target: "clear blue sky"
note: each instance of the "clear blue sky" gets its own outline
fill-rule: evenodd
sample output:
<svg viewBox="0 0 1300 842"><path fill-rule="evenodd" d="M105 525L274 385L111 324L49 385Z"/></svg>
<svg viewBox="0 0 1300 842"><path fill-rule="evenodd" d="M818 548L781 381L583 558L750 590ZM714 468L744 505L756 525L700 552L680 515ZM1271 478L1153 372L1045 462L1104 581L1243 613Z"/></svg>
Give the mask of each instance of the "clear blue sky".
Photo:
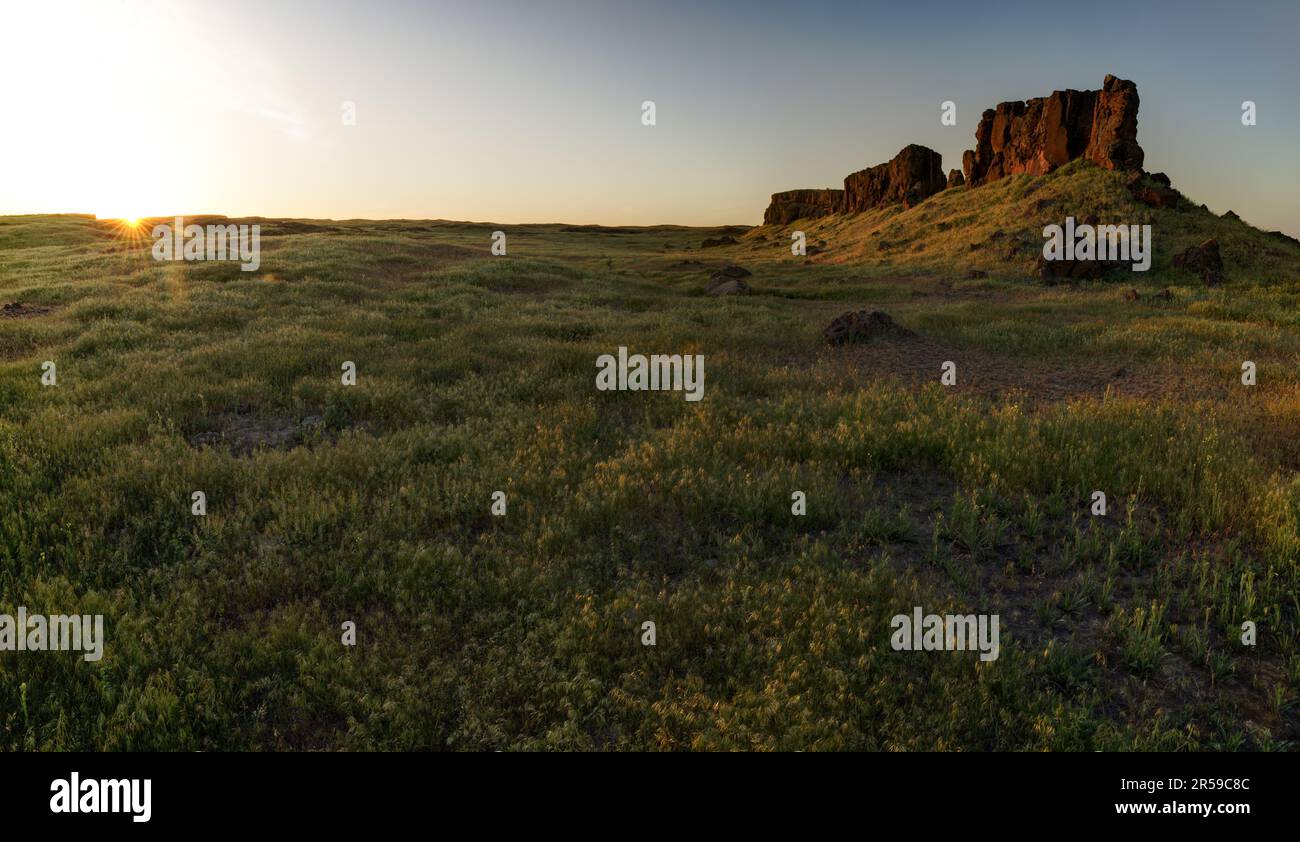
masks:
<svg viewBox="0 0 1300 842"><path fill-rule="evenodd" d="M620 224L757 223L772 191L839 185L845 173L886 160L912 141L937 149L947 168L958 168L983 108L1064 88L1097 88L1106 72L1136 81L1140 91L1139 138L1150 170L1165 171L1185 194L1219 212L1232 208L1251 223L1300 235L1298 3L988 3L452 2L238 0L216 4L171 0L6 3L0 11L0 77L10 82L0 143L0 213L71 211L117 216L208 212L310 217L406 217ZM940 102L957 102L957 127L940 125ZM1258 126L1241 126L1241 102L1258 104ZM641 101L656 101L657 126L641 125ZM342 102L356 102L356 126L341 125Z"/></svg>

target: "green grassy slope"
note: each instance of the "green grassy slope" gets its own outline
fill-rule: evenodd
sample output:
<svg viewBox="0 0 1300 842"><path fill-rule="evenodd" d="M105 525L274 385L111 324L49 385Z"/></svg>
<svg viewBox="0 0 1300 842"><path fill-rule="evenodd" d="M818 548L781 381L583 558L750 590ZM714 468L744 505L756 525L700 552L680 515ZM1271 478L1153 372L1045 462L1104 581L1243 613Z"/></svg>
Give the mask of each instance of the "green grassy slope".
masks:
<svg viewBox="0 0 1300 842"><path fill-rule="evenodd" d="M944 191L906 211L899 204L856 215L799 221L786 227L762 226L748 236L788 240L789 231L804 230L811 242L826 240L832 249L819 260L896 267L912 271L959 267L977 268L1010 276L1031 274L1044 242L1042 228L1074 215L1077 223L1094 213L1102 224L1151 225L1156 254L1150 271L1131 275L1138 284L1159 280L1190 284L1196 276L1171 270L1172 256L1211 237L1219 241L1228 281L1269 284L1300 278L1300 244L1256 229L1240 219L1217 216L1186 197L1176 208L1153 209L1135 200L1124 186L1127 173L1107 171L1080 160L1044 176L1024 175L1001 179L976 188L959 187ZM1007 256L1012 246L1020 246L1017 255Z"/></svg>

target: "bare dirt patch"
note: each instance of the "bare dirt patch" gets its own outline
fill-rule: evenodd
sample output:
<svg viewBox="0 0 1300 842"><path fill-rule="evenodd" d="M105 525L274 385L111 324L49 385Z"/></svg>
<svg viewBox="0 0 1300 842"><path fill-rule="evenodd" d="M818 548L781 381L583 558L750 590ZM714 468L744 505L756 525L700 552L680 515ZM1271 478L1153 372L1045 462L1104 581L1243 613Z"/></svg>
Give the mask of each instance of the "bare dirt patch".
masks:
<svg viewBox="0 0 1300 842"><path fill-rule="evenodd" d="M1117 364L1116 360L1028 358L953 345L921 335L878 340L865 344L832 349L823 353L818 362L850 380L860 381L864 375L894 379L912 387L939 382L942 365L950 360L957 365L957 383L951 388L954 393L999 398L1014 394L1032 405L1090 397L1100 397L1110 391L1114 396L1136 398L1161 398L1178 397L1204 399L1224 396L1212 393L1216 388L1194 372L1175 371L1152 364ZM1226 394L1227 385L1217 387Z"/></svg>
<svg viewBox="0 0 1300 842"><path fill-rule="evenodd" d="M215 418L215 428L189 436L188 443L195 448L210 447L224 448L237 456L249 456L261 449L287 450L306 444L314 438L323 438L326 433L324 418L318 415L309 415L297 421L289 417L270 417L236 413L223 413Z"/></svg>
<svg viewBox="0 0 1300 842"><path fill-rule="evenodd" d="M50 306L27 304L20 302L10 302L0 307L0 317L7 318L27 318L39 316L52 312L54 308Z"/></svg>

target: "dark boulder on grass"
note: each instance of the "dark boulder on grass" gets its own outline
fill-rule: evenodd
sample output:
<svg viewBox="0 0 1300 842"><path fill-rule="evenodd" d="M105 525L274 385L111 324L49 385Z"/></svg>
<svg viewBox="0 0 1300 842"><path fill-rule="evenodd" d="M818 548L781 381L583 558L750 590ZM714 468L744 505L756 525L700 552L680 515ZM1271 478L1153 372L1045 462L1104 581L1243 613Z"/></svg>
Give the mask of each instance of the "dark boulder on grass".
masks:
<svg viewBox="0 0 1300 842"><path fill-rule="evenodd" d="M712 280L706 289L707 294L716 297L747 294L752 293L752 288L744 280L737 278Z"/></svg>
<svg viewBox="0 0 1300 842"><path fill-rule="evenodd" d="M1037 273L1040 280L1049 285L1057 283L1099 280L1112 270L1124 264L1113 261L1087 260L1050 260L1040 256L1037 265Z"/></svg>
<svg viewBox="0 0 1300 842"><path fill-rule="evenodd" d="M718 296L741 294L747 294L753 290L743 279L753 275L750 271L741 267L729 264L711 274L706 290L709 295Z"/></svg>
<svg viewBox="0 0 1300 842"><path fill-rule="evenodd" d="M1224 267L1217 240L1209 239L1174 256L1172 263L1174 268L1196 272L1207 286L1219 285L1224 281L1223 271Z"/></svg>
<svg viewBox="0 0 1300 842"><path fill-rule="evenodd" d="M858 310L845 313L833 320L824 330L824 336L831 345L838 345L867 342L880 338L902 338L914 336L913 332L897 324L888 314L881 311Z"/></svg>
<svg viewBox="0 0 1300 842"><path fill-rule="evenodd" d="M735 237L729 235L716 238L707 238L702 241L701 248L711 248L737 244Z"/></svg>

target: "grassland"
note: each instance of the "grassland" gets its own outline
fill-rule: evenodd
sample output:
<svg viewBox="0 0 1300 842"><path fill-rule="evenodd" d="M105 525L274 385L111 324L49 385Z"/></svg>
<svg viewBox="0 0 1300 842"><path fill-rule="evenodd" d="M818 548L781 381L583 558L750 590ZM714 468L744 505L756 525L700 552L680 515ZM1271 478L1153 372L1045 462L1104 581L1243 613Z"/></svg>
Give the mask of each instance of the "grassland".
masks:
<svg viewBox="0 0 1300 842"><path fill-rule="evenodd" d="M0 319L0 612L104 613L109 633L104 659L92 664L71 653L0 653L0 749L640 749L1287 750L1300 738L1300 479L1300 248L1193 207L1157 212L1130 203L1117 175L1074 166L1054 175L944 192L915 208L796 224L826 250L807 260L790 255L788 230L755 228L729 247L699 248L720 230L264 219L260 272L220 263L160 264L108 222L79 217L0 217L0 300L28 306ZM1029 277L1041 225L1086 212L1154 225L1157 257L1150 273L1074 287L1040 285ZM919 605L930 611L1001 615L1001 657L892 651L889 618ZM706 397L594 390L595 358L622 345L636 352L705 354ZM820 331L837 314L862 307L887 310L917 338L830 349ZM1209 235L1222 242L1229 283L1214 289L1169 267L1172 253ZM727 261L753 269L754 294L714 300L703 293L708 269ZM1125 301L1127 287L1171 290L1171 300ZM942 361L958 363L958 385L938 385ZM1108 493L1109 515L1089 515L1092 491ZM207 517L190 515L191 491L207 493ZM58 387L40 385L44 360L57 362ZM508 255L488 253L495 229L507 231ZM357 386L340 385L342 361L357 362ZM1258 364L1258 385L1240 385L1242 361ZM657 623L657 646L640 645L642 621ZM1258 623L1258 646L1239 643L1245 620ZM358 646L340 644L342 622L356 621ZM489 514L493 491L507 493L506 517ZM791 515L792 491L807 493L807 516Z"/></svg>

